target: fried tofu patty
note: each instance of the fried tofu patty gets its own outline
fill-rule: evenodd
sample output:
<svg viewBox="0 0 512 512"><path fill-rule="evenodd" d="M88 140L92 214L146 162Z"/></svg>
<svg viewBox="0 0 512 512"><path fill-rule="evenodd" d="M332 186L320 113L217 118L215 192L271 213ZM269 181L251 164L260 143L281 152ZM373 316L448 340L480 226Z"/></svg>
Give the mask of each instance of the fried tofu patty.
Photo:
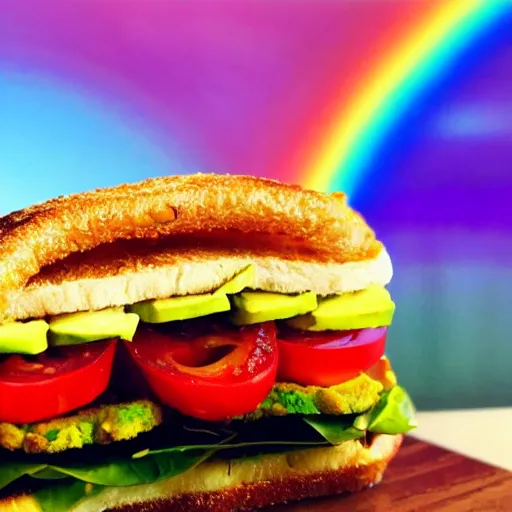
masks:
<svg viewBox="0 0 512 512"><path fill-rule="evenodd" d="M319 414L338 415L360 413L365 412L377 403L384 388L383 384L363 374L357 378L342 384L326 388L315 386L303 386L292 383L277 383L270 394L258 407L254 412L244 416L244 419L253 420L268 416L282 416L292 414L312 415Z"/></svg>
<svg viewBox="0 0 512 512"><path fill-rule="evenodd" d="M250 421L269 416L283 416L293 414L311 415L322 414L333 415L356 414L365 412L375 405L379 400L382 392L389 389L398 383L396 377L387 358L383 357L378 363L364 373L353 379L340 384L329 387L307 386L291 383L276 383L268 396L258 407L254 412L243 416L242 418Z"/></svg>
<svg viewBox="0 0 512 512"><path fill-rule="evenodd" d="M157 405L145 399L133 402L113 405L105 405L80 411L74 415L59 418L46 422L29 425L18 426L7 423L0 423L0 446L9 450L23 449L27 453L56 453L75 448L80 448L92 444L108 444L115 441L121 441L134 438L140 434L151 430L162 423L162 409Z"/></svg>

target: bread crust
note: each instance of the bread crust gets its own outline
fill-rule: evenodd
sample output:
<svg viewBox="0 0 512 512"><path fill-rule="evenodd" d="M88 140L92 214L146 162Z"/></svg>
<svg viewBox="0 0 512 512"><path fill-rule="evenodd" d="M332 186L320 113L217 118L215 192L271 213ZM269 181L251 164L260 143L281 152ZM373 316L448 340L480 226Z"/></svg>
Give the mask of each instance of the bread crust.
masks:
<svg viewBox="0 0 512 512"><path fill-rule="evenodd" d="M370 446L364 447L357 441L349 441L335 447L314 448L281 454L266 455L259 458L234 461L207 462L173 479L149 485L108 489L83 501L71 511L76 512L93 512L106 511L129 512L226 512L250 510L297 500L359 491L377 484L381 481L388 464L398 451L403 439L402 435L376 435ZM28 495L0 501L0 512L11 512L21 510L39 510L35 501ZM22 503L26 508L19 508Z"/></svg>
<svg viewBox="0 0 512 512"><path fill-rule="evenodd" d="M273 244L274 249L281 247L280 257L284 257L291 249L295 249L313 261L340 264L373 260L382 250L382 245L362 218L347 205L344 195L339 193L328 195L266 179L243 176L197 174L149 179L142 182L57 198L10 214L0 219L0 320L15 319L12 309L27 283L45 268L76 253L85 253L98 247L126 240L160 240L175 236L231 233L234 249L238 240L261 237L262 242L279 241Z"/></svg>
<svg viewBox="0 0 512 512"><path fill-rule="evenodd" d="M305 499L316 498L340 494L357 492L377 484L381 481L387 464L384 460L366 466L354 467L346 470L328 471L307 475L291 476L287 478L274 481L266 481L241 486L224 491L185 494L175 498L165 499L165 498L142 504L133 504L107 509L108 512L184 512L218 512L249 511L266 507Z"/></svg>

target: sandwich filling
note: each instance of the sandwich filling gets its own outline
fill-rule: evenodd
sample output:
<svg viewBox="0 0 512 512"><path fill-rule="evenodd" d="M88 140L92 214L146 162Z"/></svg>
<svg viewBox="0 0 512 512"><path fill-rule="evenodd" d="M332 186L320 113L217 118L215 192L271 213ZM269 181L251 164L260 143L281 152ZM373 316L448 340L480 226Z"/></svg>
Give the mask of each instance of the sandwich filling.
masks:
<svg viewBox="0 0 512 512"><path fill-rule="evenodd" d="M250 265L232 279L210 293L146 301L122 307L10 323L0 326L0 415L0 487L5 493L32 490L42 509L59 510L60 496L65 507L107 487L150 483L178 475L207 459L234 459L258 456L265 453L285 452L309 446L336 445L348 441L367 443L374 434L403 434L415 427L414 408L406 392L401 388L385 354L386 334L396 308L386 288L376 285L355 292L322 297L309 292L293 295L255 291L255 269Z"/></svg>

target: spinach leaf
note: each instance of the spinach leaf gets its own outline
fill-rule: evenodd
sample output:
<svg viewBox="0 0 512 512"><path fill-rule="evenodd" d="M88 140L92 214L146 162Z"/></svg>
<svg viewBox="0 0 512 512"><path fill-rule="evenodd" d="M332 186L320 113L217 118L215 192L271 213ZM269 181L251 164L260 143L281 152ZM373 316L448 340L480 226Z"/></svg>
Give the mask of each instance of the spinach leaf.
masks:
<svg viewBox="0 0 512 512"><path fill-rule="evenodd" d="M364 436L364 432L353 427L352 421L348 421L342 416L338 417L330 416L321 416L315 417L309 416L302 419L319 433L332 445L337 445L349 440L359 439Z"/></svg>
<svg viewBox="0 0 512 512"><path fill-rule="evenodd" d="M357 417L354 422L354 427L362 431L367 430L371 432L385 434L399 434L406 433L417 427L417 423L415 415L415 409L411 399L405 390L399 386L395 386L388 392L384 393L379 401L371 410L364 414Z"/></svg>
<svg viewBox="0 0 512 512"><path fill-rule="evenodd" d="M24 476L32 474L42 470L46 467L44 464L39 464L20 462L9 462L0 464L0 490L11 483Z"/></svg>
<svg viewBox="0 0 512 512"><path fill-rule="evenodd" d="M170 455L166 453L153 454L138 458L131 458L84 466L76 465L64 467L51 467L54 471L84 482L106 486L127 486L152 483L181 474L207 459L214 453L215 449L198 449L180 451L172 450Z"/></svg>

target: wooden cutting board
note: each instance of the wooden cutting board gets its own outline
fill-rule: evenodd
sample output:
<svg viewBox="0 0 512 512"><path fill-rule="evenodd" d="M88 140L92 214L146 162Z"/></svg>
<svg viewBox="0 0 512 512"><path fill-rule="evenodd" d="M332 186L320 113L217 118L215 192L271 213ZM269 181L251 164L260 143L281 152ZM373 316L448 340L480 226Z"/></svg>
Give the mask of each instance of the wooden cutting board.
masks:
<svg viewBox="0 0 512 512"><path fill-rule="evenodd" d="M333 498L306 501L299 504L270 508L274 512L424 512L438 511L459 512L512 512L512 473L477 461L412 438L407 438L395 460L391 463L381 484L372 489L351 495Z"/></svg>

